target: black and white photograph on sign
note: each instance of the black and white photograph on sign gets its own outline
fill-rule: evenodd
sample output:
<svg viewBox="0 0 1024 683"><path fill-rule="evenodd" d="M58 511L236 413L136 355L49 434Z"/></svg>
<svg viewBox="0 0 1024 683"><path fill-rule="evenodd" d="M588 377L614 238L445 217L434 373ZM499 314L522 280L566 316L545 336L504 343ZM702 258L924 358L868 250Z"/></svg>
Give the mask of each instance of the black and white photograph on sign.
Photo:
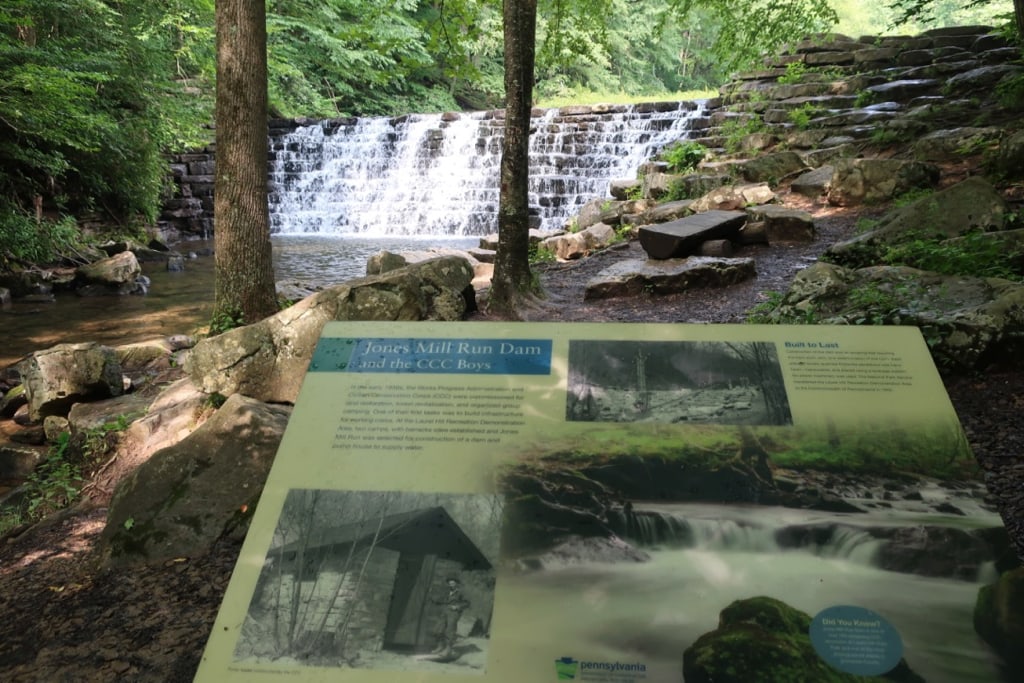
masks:
<svg viewBox="0 0 1024 683"><path fill-rule="evenodd" d="M495 586L495 573L503 508L500 496L477 494L448 494L390 491L349 491L292 489L286 497L234 651L235 661L293 666L408 670L479 674L485 671Z"/></svg>
<svg viewBox="0 0 1024 683"><path fill-rule="evenodd" d="M791 411L775 344L768 342L677 342L595 341L576 340L569 343L569 374L566 410L567 421L622 422L696 423L743 425L792 425Z"/></svg>

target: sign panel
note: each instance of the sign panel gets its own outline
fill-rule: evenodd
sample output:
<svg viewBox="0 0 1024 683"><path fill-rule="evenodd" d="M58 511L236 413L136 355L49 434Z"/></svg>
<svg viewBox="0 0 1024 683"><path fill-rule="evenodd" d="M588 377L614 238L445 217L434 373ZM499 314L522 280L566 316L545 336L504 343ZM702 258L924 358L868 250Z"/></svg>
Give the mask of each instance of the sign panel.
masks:
<svg viewBox="0 0 1024 683"><path fill-rule="evenodd" d="M980 585L992 580L1003 529L997 512L984 504L984 486L921 334L915 328L871 327L485 323L330 323L322 334L204 654L196 681L260 681L291 677L312 681L678 681L829 680L901 670L929 681L998 681L995 659L974 633L972 617Z"/></svg>

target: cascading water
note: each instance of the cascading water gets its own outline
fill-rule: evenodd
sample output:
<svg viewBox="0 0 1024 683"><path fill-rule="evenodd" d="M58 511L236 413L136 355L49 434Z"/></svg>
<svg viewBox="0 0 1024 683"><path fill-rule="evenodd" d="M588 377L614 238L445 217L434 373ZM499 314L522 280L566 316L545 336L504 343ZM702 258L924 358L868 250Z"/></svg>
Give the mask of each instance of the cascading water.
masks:
<svg viewBox="0 0 1024 683"><path fill-rule="evenodd" d="M930 683L988 683L1001 680L995 658L974 632L972 617L983 575L976 582L883 570L874 563L878 542L871 532L886 527L915 526L924 522L920 513L886 508L858 514L821 512L764 506L736 506L694 503L637 504L633 514L637 522L626 536L650 556L646 562L567 561L559 556L543 570L502 576L503 585L519 597L519 605L541 605L543 628L552 633L567 634L557 642L563 652L600 652L605 661L644 662L650 672L645 681L679 681L678 668L683 652L705 634L718 627L720 612L737 600L761 596L773 597L811 616L828 607L853 604L882 614L900 633L908 666ZM927 514L930 523L957 526L966 520L955 515ZM998 516L988 512L976 521L983 527L999 525ZM526 625L525 638L534 622L522 619Z"/></svg>
<svg viewBox="0 0 1024 683"><path fill-rule="evenodd" d="M405 235L438 236L471 236L496 232L503 119L496 111L467 114L412 115L396 118L369 118L323 121L271 137L271 229L278 234L314 233L369 237ZM669 143L688 137L691 123L704 113L704 102L680 102L625 106L573 107L545 111L533 118L530 145L530 204L539 228L557 228L586 201L608 195L609 180L634 176L637 167Z"/></svg>

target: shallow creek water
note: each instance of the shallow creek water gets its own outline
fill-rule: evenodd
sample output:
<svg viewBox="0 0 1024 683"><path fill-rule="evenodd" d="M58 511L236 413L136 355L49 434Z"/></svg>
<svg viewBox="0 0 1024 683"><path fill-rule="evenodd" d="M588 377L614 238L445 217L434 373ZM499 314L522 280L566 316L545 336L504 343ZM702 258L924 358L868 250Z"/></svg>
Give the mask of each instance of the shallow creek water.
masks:
<svg viewBox="0 0 1024 683"><path fill-rule="evenodd" d="M73 293L59 293L53 303L29 303L17 300L9 307L0 310L0 368L4 368L29 353L61 343L94 342L115 345L178 334L191 334L208 322L212 307L214 288L214 258L206 256L186 260L185 272L168 273L162 264L143 264L143 273L153 281L147 296L78 297ZM477 244L479 238L444 239L440 238L418 239L409 237L382 239L365 239L310 234L306 235L274 235L273 240L275 274L278 281L299 281L322 285L339 283L365 275L366 258L380 250L406 251L440 247L468 248ZM213 245L209 243L197 242L177 245L175 249L184 253Z"/></svg>

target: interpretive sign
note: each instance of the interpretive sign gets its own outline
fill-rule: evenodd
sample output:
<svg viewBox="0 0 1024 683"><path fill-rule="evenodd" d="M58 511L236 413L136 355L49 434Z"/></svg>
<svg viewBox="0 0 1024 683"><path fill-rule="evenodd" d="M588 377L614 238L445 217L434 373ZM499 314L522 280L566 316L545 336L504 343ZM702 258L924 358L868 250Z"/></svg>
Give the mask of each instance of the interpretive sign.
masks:
<svg viewBox="0 0 1024 683"><path fill-rule="evenodd" d="M1008 542L997 511L987 505L976 465L922 337L916 328L873 327L484 323L330 323L323 331L204 654L196 681L264 681L286 676L311 681L603 681L846 681L893 672L901 680L998 681L998 658L978 637L972 620L980 588L994 580Z"/></svg>

